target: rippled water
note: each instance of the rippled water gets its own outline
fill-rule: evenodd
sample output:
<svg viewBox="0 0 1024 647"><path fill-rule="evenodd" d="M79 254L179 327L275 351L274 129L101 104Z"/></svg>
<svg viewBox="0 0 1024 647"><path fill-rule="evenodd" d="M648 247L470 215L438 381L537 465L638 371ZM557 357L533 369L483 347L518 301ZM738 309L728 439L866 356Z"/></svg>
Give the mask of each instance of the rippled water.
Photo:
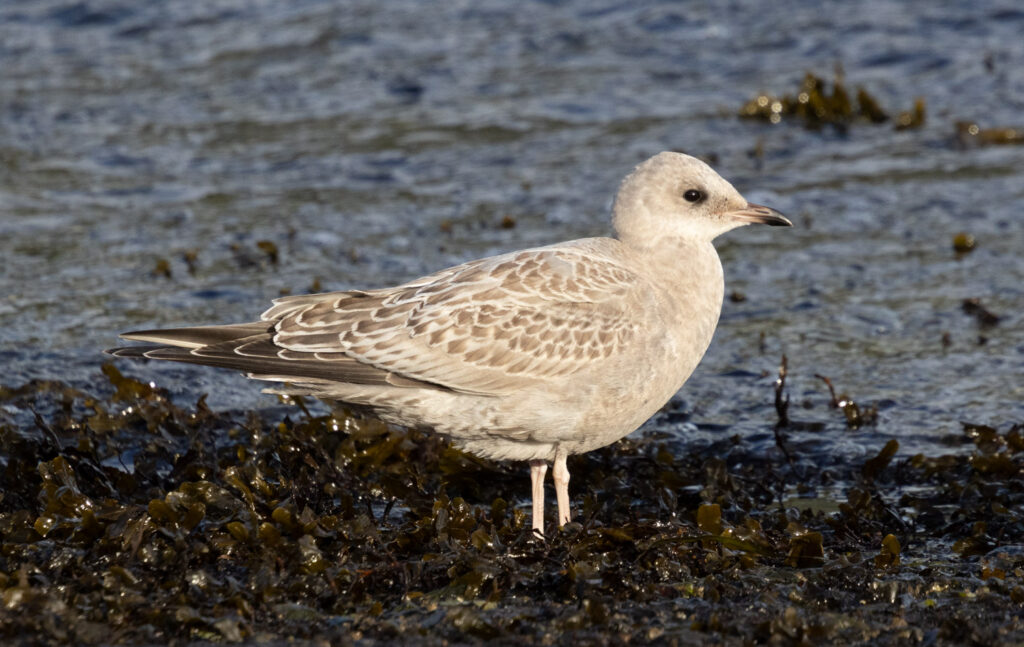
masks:
<svg viewBox="0 0 1024 647"><path fill-rule="evenodd" d="M58 377L89 387L119 330L250 319L281 293L387 285L481 255L607 232L607 209L618 181L635 163L662 149L679 149L708 159L748 197L791 214L797 228L735 231L720 242L728 288L747 298L725 304L721 325L704 363L680 394L694 428L664 417L652 423L694 437L735 432L771 446L773 381L781 354L789 356L793 419L826 422L825 431L793 434L813 454L847 457L875 451L888 436L900 439L904 452L935 450L965 420L1002 425L1024 418L1024 229L1024 146L961 148L954 137L955 120L976 120L984 126L1024 126L1024 11L1017 2L901 3L775 2L767 12L760 3L360 2L155 3L38 1L0 4L0 350L4 384ZM919 131L856 124L847 134L738 120L737 108L757 92L793 93L806 70L829 78L840 63L850 86L863 85L894 113L925 97L929 119ZM188 401L208 390L214 408L264 406L274 401L238 375L204 368L129 364L124 370L157 381ZM847 432L816 373L824 374L863 405L879 404L878 426ZM960 306L974 296L1003 319L984 331ZM958 258L950 244L958 230L977 237L978 250ZM281 249L276 267L256 245L271 240ZM169 261L170 278L153 273L160 258ZM194 274L183 258L194 251Z"/></svg>

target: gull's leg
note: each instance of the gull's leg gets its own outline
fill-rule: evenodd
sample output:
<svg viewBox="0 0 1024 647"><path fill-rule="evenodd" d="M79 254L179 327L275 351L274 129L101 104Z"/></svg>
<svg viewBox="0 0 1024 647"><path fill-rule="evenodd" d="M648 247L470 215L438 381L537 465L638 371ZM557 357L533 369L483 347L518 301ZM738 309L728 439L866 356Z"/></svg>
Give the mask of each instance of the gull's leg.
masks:
<svg viewBox="0 0 1024 647"><path fill-rule="evenodd" d="M555 486L558 508L558 522L559 526L563 526L569 522L571 515L569 501L568 486L570 477L566 462L567 456L561 452L557 452L553 465L553 478Z"/></svg>
<svg viewBox="0 0 1024 647"><path fill-rule="evenodd" d="M530 465L532 488L532 510L533 530L541 536L543 536L544 514L544 479L547 469L547 465L545 461L541 460L530 460Z"/></svg>

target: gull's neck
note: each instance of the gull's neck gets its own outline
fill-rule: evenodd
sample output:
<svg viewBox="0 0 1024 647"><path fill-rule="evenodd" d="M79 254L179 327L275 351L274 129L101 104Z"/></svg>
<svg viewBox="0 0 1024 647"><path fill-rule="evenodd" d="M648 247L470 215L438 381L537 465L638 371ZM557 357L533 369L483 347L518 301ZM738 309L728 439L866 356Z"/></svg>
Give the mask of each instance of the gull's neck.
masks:
<svg viewBox="0 0 1024 647"><path fill-rule="evenodd" d="M620 240L640 262L650 268L648 275L666 294L673 295L680 300L681 307L691 308L698 304L720 311L724 290L724 280L722 266L717 252L711 241L698 237L666 237L655 240L652 244L637 245L634 241Z"/></svg>
<svg viewBox="0 0 1024 647"><path fill-rule="evenodd" d="M635 238L619 236L618 240L640 258L653 266L663 268L667 273L676 268L683 272L692 270L694 264L702 264L712 260L719 265L717 252L711 241L703 237L687 236L665 236L639 241Z"/></svg>

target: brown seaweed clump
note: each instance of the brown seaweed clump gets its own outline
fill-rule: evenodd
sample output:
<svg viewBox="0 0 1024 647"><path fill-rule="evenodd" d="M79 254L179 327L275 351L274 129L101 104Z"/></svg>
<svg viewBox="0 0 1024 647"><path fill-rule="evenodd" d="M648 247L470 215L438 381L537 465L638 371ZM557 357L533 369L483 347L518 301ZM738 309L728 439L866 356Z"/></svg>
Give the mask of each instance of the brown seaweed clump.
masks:
<svg viewBox="0 0 1024 647"><path fill-rule="evenodd" d="M830 126L844 132L855 122L878 124L891 120L890 114L880 106L878 100L863 87L858 87L853 99L845 83L842 69L837 69L835 79L831 86L823 79L810 72L805 74L802 84L795 94L777 96L765 93L755 97L742 106L739 112L739 117L764 121L774 124L787 120L797 121L806 128L815 130ZM919 97L911 110L899 114L893 122L896 129L919 128L925 123L925 100Z"/></svg>
<svg viewBox="0 0 1024 647"><path fill-rule="evenodd" d="M1016 145L1024 144L1024 129L1011 127L983 128L974 122L960 121L955 123L956 141L963 147L994 145Z"/></svg>
<svg viewBox="0 0 1024 647"><path fill-rule="evenodd" d="M965 255L973 251L977 246L977 242L974 236L966 232L957 232L952 239L952 245L954 250L958 256Z"/></svg>
<svg viewBox="0 0 1024 647"><path fill-rule="evenodd" d="M698 450L656 430L574 459L578 520L541 541L531 534L524 503L505 498L525 491L519 470L482 461L454 450L434 436L348 415L316 415L302 404L256 412L213 412L201 398L193 407L178 407L160 389L125 377L109 364L97 396L55 381L0 388L0 638L3 644L141 644L326 642L376 644L400 640L428 644L622 642L773 644L1019 644L1024 638L1020 612L1024 599L1024 427L963 426L968 451L939 456L900 457L895 439L862 464L819 466L793 450L789 461L732 437ZM791 424L787 444L803 432Z"/></svg>

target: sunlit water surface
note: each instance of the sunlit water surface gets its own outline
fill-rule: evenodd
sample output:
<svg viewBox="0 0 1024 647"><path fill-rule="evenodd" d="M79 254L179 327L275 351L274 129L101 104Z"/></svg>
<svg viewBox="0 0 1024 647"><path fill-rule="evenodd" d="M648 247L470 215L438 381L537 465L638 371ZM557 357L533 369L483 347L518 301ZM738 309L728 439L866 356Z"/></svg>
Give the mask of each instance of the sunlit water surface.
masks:
<svg viewBox="0 0 1024 647"><path fill-rule="evenodd" d="M735 433L774 451L773 383L782 354L788 355L791 419L824 423L821 431L794 431L789 438L811 461L841 461L876 452L889 437L899 439L902 453L949 451L963 420L1005 426L1024 417L1024 146L959 147L953 123L966 119L988 126L1024 126L1024 12L1016 2L819 4L811 1L775 2L767 13L759 3L487 2L366 2L73 3L57 1L0 4L0 381L11 386L35 378L64 379L85 388L99 388L102 353L124 329L250 320L280 294L388 285L479 256L608 232L607 212L618 182L637 162L663 149L682 150L709 160L748 197L792 215L795 229L746 228L720 240L728 294L716 340L668 414L648 424L694 444ZM793 93L807 70L830 79L840 63L849 87L863 86L894 114L925 97L928 121L916 131L857 123L847 133L739 120L736 110L758 92ZM206 392L214 408L267 407L276 401L239 375L205 368L120 363L124 371L166 387L185 403ZM878 406L878 424L849 431L817 373L865 407ZM966 298L978 298L1002 320L986 329L960 308ZM957 257L950 241L961 230L976 236L976 251ZM275 266L256 244L272 240L281 255ZM161 259L169 261L170 278L154 271Z"/></svg>

